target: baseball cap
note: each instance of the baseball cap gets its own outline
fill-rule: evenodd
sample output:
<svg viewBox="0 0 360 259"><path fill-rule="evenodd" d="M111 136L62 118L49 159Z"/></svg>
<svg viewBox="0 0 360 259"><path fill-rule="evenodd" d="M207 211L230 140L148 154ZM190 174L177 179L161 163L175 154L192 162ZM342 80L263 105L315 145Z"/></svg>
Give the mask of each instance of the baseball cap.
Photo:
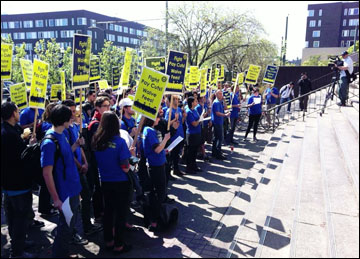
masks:
<svg viewBox="0 0 360 259"><path fill-rule="evenodd" d="M120 101L120 106L121 108L127 106L131 106L133 105L133 101L129 98L125 98Z"/></svg>
<svg viewBox="0 0 360 259"><path fill-rule="evenodd" d="M350 54L346 51L343 51L341 55L344 56Z"/></svg>

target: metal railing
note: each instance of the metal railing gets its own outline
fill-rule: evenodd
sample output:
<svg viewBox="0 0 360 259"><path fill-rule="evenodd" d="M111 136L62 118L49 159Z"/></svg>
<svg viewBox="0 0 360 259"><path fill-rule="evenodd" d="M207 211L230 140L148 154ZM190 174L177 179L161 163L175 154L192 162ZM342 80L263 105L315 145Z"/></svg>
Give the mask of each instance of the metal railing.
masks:
<svg viewBox="0 0 360 259"><path fill-rule="evenodd" d="M335 73L333 71L334 76L331 82L321 87L306 94L297 97L264 111L264 116L269 116L273 118L277 116L280 123L278 123L273 119L272 124L270 128L274 132L277 127L284 124L297 120L302 117L304 122L306 116L320 111L321 116L324 112L326 107L336 104L339 100L337 92L339 79L337 78ZM350 100L355 97L359 98L359 79L349 85L348 100L352 105L353 100ZM307 110L300 108L300 100L303 98L308 98ZM323 78L330 76L328 74L315 80L323 80ZM286 111L289 104L291 108L289 113L286 113ZM358 78L359 73L356 73ZM278 108L280 112L278 114Z"/></svg>

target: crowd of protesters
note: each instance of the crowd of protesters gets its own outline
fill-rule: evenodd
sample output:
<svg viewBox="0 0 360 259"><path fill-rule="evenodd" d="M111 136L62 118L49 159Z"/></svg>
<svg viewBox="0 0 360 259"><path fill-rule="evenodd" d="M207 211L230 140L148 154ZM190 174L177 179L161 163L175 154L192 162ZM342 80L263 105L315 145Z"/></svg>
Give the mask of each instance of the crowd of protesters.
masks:
<svg viewBox="0 0 360 259"><path fill-rule="evenodd" d="M141 119L132 109L133 101L126 96L134 93L135 89L131 89L121 96L112 93L111 89L100 91L96 88L91 88L86 94L86 99L81 109L76 105L74 96L67 95L67 99L51 103L47 101L44 112L40 108L35 121L35 109L26 108L20 112L16 105L9 100L2 103L1 112L2 123L1 130L1 180L8 226L11 242L11 257L33 257L25 249L28 227L44 227L44 222L34 220L35 215L32 206L32 189L40 188L38 210L42 217L58 217L56 235L53 245L53 257L68 257L71 253L68 242L83 246L88 242L86 237L102 231L106 248L118 254L132 250L123 233L137 229L131 224L130 207L141 207L147 200L150 209L148 225L144 226L150 231L161 231L159 219L163 203L174 204L174 200L168 197L167 188L169 182L188 174L194 175L204 171L197 164L198 158L207 162L211 159L224 160L228 159L221 150L224 145L236 145L234 134L241 107L249 110L249 123L243 141L253 127L253 140L256 141L257 126L262 112L262 98L257 87L248 88L244 94L230 82L226 82L223 86L220 82L217 90L210 90L202 98L196 90L186 92L183 97L179 95L165 95L155 121L144 117L142 127L138 129ZM21 155L27 145L40 142L42 175L41 179L31 179L22 164ZM275 88L269 88L264 91L264 99L268 109L274 107L279 96L281 103L287 101L293 93L291 82L279 91ZM69 225L63 211L63 205L67 198L73 215ZM169 152L167 148L178 137L184 139ZM212 144L211 154L206 154L205 143ZM180 169L180 163L185 164L185 172ZM230 94L230 105L224 98ZM302 105L306 110L306 99Z"/></svg>

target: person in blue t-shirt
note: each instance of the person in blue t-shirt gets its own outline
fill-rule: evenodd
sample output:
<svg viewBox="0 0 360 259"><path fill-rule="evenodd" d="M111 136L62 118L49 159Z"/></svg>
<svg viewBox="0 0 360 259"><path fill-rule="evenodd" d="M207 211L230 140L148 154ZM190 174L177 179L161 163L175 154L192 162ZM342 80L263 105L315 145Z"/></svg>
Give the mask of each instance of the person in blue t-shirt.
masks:
<svg viewBox="0 0 360 259"><path fill-rule="evenodd" d="M23 109L20 114L20 125L23 129L28 128L29 128L32 130L34 125L35 109L33 108L28 107L24 109ZM43 109L38 109L37 120L40 120L42 115L44 111Z"/></svg>
<svg viewBox="0 0 360 259"><path fill-rule="evenodd" d="M183 123L185 122L185 118L183 115L182 110L179 106L178 108L179 100L179 96L175 95L173 97L173 102L170 125L172 125L178 122L179 122L179 125L176 131L176 134L173 135L170 140L172 143L177 137L181 136L183 138L184 138L184 134ZM184 174L179 168L179 161L181 152L184 145L184 141L181 141L170 153L170 159L169 163L171 167L172 164L173 172L174 174L180 176L184 175ZM167 110L165 114L165 119L168 123L169 119L170 113L170 108ZM169 95L169 99L171 100L171 95Z"/></svg>
<svg viewBox="0 0 360 259"><path fill-rule="evenodd" d="M263 94L265 100L266 110L268 110L276 106L277 102L277 100L279 97L279 92L277 88L270 84L267 84L267 88L265 90ZM270 118L270 114L268 113L266 113L266 117L267 121L269 124L271 123Z"/></svg>
<svg viewBox="0 0 360 259"><path fill-rule="evenodd" d="M94 136L92 146L95 151L95 156L99 170L101 181L101 186L104 197L104 238L107 248L112 248L114 252L120 253L130 251L132 246L125 243L124 238L126 218L128 210L130 194L132 185L127 174L129 170L129 159L131 155L125 140L120 137L119 120L115 113L111 111L105 111L102 116L99 127Z"/></svg>
<svg viewBox="0 0 360 259"><path fill-rule="evenodd" d="M159 140L157 132L154 128L156 127L160 120L159 114L155 121L145 118L144 124L142 132L142 146L144 151L144 155L147 160L148 164L148 170L151 181L150 202L151 211L150 220L149 230L154 231L158 230L159 226L157 221L160 215L161 209L161 204L165 201L166 197L166 176L165 167L166 157L164 148L166 144L170 138L170 133L166 133L163 140Z"/></svg>
<svg viewBox="0 0 360 259"><path fill-rule="evenodd" d="M127 98L126 98L122 100L121 99L120 106L121 107L123 113L121 119L121 129L125 130L129 133L131 137L134 137L136 133L137 129L136 126L136 122L134 118L131 116L135 114L135 111L132 110L133 101L131 99Z"/></svg>
<svg viewBox="0 0 360 259"><path fill-rule="evenodd" d="M240 108L240 104L239 87L237 86L233 86L236 87L235 92L235 96L232 91L231 96L232 104L232 108L230 116L230 128L228 131L226 138L226 142L229 146L230 143L235 144L239 144L233 140L233 137L236 126L236 123L238 119L239 115Z"/></svg>
<svg viewBox="0 0 360 259"><path fill-rule="evenodd" d="M250 97L248 101L249 121L248 127L245 134L244 141L245 141L252 127L253 127L253 141L257 141L256 135L258 126L262 112L262 98L260 94L259 96L259 89L255 87L254 87L253 91L253 95L251 96Z"/></svg>
<svg viewBox="0 0 360 259"><path fill-rule="evenodd" d="M201 144L199 150L199 152L202 160L203 159L205 161L209 161L209 157L206 154L205 147L204 143L205 144L206 137L209 125L209 120L208 120L201 122ZM201 117L202 113L204 118L208 117L210 113L206 101L205 97L198 97L198 104L195 108L195 109Z"/></svg>
<svg viewBox="0 0 360 259"><path fill-rule="evenodd" d="M43 169L43 176L47 187L54 203L54 207L60 211L56 235L53 246L53 257L60 258L65 258L69 256L69 240L71 239L75 226L79 226L78 232L81 229L80 202L79 195L82 189L79 176L74 159L73 153L79 146L84 144L84 139L80 138L75 141L74 145L70 145L63 131L70 126L72 114L70 108L62 104L58 104L52 109L50 118L53 126L48 130L46 134L51 134L57 139L60 149L60 157L55 161L56 144L52 140L48 139L44 140L41 145L41 166ZM69 227L66 222L65 217L62 211L62 205L68 198L73 215Z"/></svg>
<svg viewBox="0 0 360 259"><path fill-rule="evenodd" d="M188 103L188 107L186 110L187 115L186 118L186 123L187 127L186 134L186 139L188 148L187 151L187 163L186 172L190 174L197 174L195 173L203 171L197 166L196 161L197 151L201 144L201 129L200 122L203 120L200 120L200 116L195 108L198 104L197 98L190 96L187 101Z"/></svg>
<svg viewBox="0 0 360 259"><path fill-rule="evenodd" d="M217 90L216 93L216 98L213 103L212 105L211 114L211 119L213 124L214 130L214 137L212 147L212 156L220 160L225 160L226 158L222 155L221 151L221 147L223 139L223 127L224 117L226 117L230 116L230 113L224 113L224 109L223 104L222 102L223 98L222 90Z"/></svg>

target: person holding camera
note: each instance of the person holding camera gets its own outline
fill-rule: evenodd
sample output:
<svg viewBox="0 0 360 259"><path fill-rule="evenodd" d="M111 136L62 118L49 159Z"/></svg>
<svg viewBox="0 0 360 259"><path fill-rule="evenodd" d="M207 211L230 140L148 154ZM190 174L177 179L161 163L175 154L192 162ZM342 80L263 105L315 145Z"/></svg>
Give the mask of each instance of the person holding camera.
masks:
<svg viewBox="0 0 360 259"><path fill-rule="evenodd" d="M348 98L348 92L350 80L350 76L353 72L353 62L347 51L344 51L342 54L343 62L343 66L338 66L336 63L335 65L340 71L339 93L339 97L341 101L340 107L341 106L345 106L345 103Z"/></svg>
<svg viewBox="0 0 360 259"><path fill-rule="evenodd" d="M299 81L298 80L298 84L300 88L300 95L303 96L303 97L300 98L300 108L302 112L303 110L306 112L307 112L308 96L309 95L305 96L302 95L304 95L312 91L312 85L310 80L309 80L306 72L302 72L304 73L301 73L301 77Z"/></svg>

